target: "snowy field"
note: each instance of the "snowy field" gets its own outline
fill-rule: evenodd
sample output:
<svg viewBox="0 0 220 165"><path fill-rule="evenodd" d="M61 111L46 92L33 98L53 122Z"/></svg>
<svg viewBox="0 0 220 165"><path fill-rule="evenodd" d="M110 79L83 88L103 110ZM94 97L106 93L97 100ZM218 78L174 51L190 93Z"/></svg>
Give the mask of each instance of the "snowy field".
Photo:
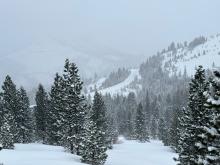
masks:
<svg viewBox="0 0 220 165"><path fill-rule="evenodd" d="M168 147L164 147L161 142L157 141L151 141L151 143L138 143L134 141L124 141L120 144L115 145L113 150L108 151L109 156L106 165L176 165L172 158L177 155L171 151ZM4 163L4 165L84 165L80 162L80 158L74 155L68 153L61 147L51 146L39 144L15 144L15 150L6 150L0 151L0 163Z"/></svg>

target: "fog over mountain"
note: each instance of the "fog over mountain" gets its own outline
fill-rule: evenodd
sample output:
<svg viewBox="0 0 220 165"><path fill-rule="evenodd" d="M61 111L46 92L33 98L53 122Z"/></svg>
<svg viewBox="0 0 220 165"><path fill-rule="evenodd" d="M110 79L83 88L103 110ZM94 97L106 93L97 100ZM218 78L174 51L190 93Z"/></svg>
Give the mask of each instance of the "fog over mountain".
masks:
<svg viewBox="0 0 220 165"><path fill-rule="evenodd" d="M82 76L91 76L96 72L99 74L106 74L120 66L131 67L137 66L148 57L154 54L159 50L166 47L173 41L189 41L197 36L203 35L207 36L219 33L219 18L220 12L218 8L220 4L219 0L212 0L211 3L207 0L186 0L182 1L170 0L136 0L65 0L0 0L0 59L1 63L0 70L0 82L5 76L5 74L11 74L18 83L26 85L29 84L34 85L41 82L46 84L52 80L54 72L62 70L64 59L68 57L79 65Z"/></svg>

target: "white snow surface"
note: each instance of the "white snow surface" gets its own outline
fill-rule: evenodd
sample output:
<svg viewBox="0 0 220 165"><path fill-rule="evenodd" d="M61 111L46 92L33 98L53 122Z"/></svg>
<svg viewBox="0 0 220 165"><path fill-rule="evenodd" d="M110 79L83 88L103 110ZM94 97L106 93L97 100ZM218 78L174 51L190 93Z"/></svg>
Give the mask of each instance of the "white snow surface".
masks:
<svg viewBox="0 0 220 165"><path fill-rule="evenodd" d="M191 76L192 74L193 76L195 72L195 68L201 65L206 69L212 69L213 62L215 65L215 67L219 68L220 66L220 36L218 33L217 35L208 37L206 42L203 44L199 45L192 50L190 50L187 48L181 48L177 50L176 58L177 56L178 58L176 61L172 55L172 52L168 52L161 55L164 56L163 67L167 70L168 70L171 75L175 73L176 71L177 75L180 71L183 73L185 68L186 68L187 74ZM171 61L170 65L167 67L165 67L165 63Z"/></svg>
<svg viewBox="0 0 220 165"><path fill-rule="evenodd" d="M114 145L114 149L108 151L108 157L107 161L105 165L176 165L172 158L177 155L171 151L168 147L164 147L161 142L157 141L151 141L151 143L139 143L135 141L128 141L121 139L120 144ZM4 165L84 165L80 161L80 157L71 154L65 151L63 147L38 144L15 144L15 150L4 150L0 151L0 163L4 163Z"/></svg>
<svg viewBox="0 0 220 165"><path fill-rule="evenodd" d="M110 94L111 96L122 95L127 96L130 92L134 92L134 93L138 92L136 90L132 88L131 84L136 80L134 79L141 79L141 75L139 73L139 69L132 69L129 71L131 71L130 75L122 82L118 84L104 89L98 90L98 92L99 92L103 95ZM100 84L104 82L105 78L102 78L95 84L92 85L94 86L96 85L97 89L101 86ZM93 98L94 94L94 92L90 92L92 93L89 93L92 98ZM139 85L139 89L141 88Z"/></svg>
<svg viewBox="0 0 220 165"><path fill-rule="evenodd" d="M169 147L165 147L160 141L153 141L146 143L139 143L135 141L124 141L124 143L117 145L115 145L113 150L108 151L109 158L107 160L106 165L176 165L176 162L172 158L176 157L178 156L174 153L172 151Z"/></svg>

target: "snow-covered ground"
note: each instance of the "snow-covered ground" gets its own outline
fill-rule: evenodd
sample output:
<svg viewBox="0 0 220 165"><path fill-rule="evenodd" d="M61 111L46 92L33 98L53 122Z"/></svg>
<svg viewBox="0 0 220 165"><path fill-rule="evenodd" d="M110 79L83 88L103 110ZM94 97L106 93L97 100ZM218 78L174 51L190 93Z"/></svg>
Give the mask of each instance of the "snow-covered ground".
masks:
<svg viewBox="0 0 220 165"><path fill-rule="evenodd" d="M176 165L172 158L177 155L171 151L168 147L164 147L161 142L157 141L151 141L151 143L138 143L134 141L130 141L122 140L124 141L120 144L115 145L113 150L109 150L108 153L109 156L106 165ZM15 150L6 150L0 151L0 163L4 163L4 165L84 165L80 161L79 157L68 153L61 147L44 145L40 144L15 144Z"/></svg>
<svg viewBox="0 0 220 165"><path fill-rule="evenodd" d="M175 73L175 72L178 74L180 70L183 74L185 68L186 70L188 75L194 75L195 71L195 68L201 65L206 69L212 69L212 67L213 63L214 63L216 67L220 67L220 36L219 34L217 35L208 37L206 42L203 44L199 45L192 50L189 50L187 46L187 48L181 48L177 50L176 58L177 57L182 57L176 60L173 59L172 52L168 52L163 54L164 58L163 65L170 73L171 75ZM165 63L171 61L170 65L172 65L168 67L165 67Z"/></svg>
<svg viewBox="0 0 220 165"><path fill-rule="evenodd" d="M159 141L152 141L149 143L140 143L133 141L124 141L124 143L123 144L115 145L114 149L113 150L108 152L109 157L106 163L106 165L176 165L175 161L172 159L177 156L176 155L176 154L172 152L172 150L168 147L163 146L163 144Z"/></svg>

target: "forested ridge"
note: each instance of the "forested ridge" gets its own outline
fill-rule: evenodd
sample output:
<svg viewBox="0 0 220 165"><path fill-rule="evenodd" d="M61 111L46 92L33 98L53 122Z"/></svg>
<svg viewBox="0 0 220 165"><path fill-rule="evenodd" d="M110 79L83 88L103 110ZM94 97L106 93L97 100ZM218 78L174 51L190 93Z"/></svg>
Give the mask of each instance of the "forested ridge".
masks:
<svg viewBox="0 0 220 165"><path fill-rule="evenodd" d="M220 151L219 142L219 129L220 73L218 70L212 71L203 69L202 65L197 67L195 75L190 79L186 72L171 76L162 69L157 57L156 56L149 59L141 65L140 72L142 79L141 81L143 88L137 93L130 92L127 97L122 95L112 96L109 93L103 96L97 90L92 98L88 95L82 95L83 83L80 78L76 64L71 62L67 59L65 62L63 73L55 75L54 82L49 92L47 92L42 84L39 85L35 98L36 106L30 108L29 100L25 89L22 87L18 89L12 80L10 76L6 76L5 80L2 86L0 110L1 116L0 131L0 142L4 149L13 149L15 143L21 143L40 142L44 144L63 146L73 154L80 155L82 162L94 165L104 164L108 156L106 152L109 149L114 149L112 144L116 143L119 135L124 137L129 140L136 140L141 143L150 142L151 139L158 139L178 153L179 157L174 158L180 165L203 164L218 164L220 159L219 155Z"/></svg>

